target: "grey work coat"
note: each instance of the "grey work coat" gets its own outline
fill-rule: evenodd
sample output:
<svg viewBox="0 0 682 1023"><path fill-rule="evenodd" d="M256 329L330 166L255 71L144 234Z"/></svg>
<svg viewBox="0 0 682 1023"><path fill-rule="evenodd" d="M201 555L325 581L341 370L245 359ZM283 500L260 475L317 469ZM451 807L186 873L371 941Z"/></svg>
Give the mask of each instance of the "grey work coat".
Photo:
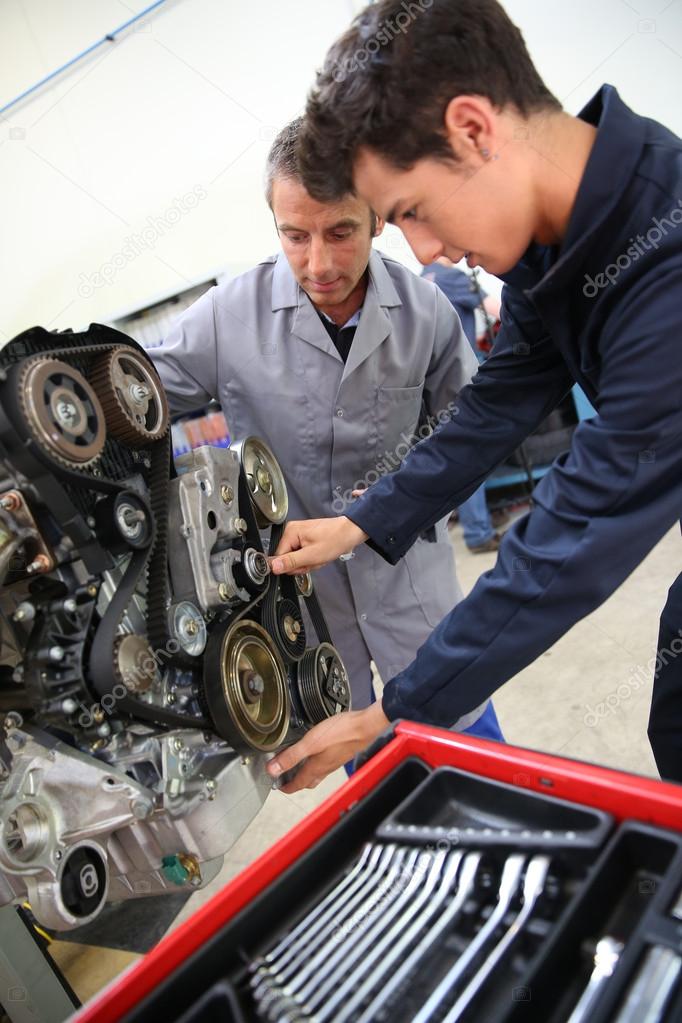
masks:
<svg viewBox="0 0 682 1023"><path fill-rule="evenodd" d="M373 249L369 264L370 281L350 353L345 366L306 293L300 288L283 254L269 258L250 271L209 290L180 317L161 347L149 351L164 383L173 413L193 410L214 398L221 404L233 439L256 434L270 445L283 469L289 492L289 519L315 518L343 513L353 488L374 483L380 474L396 469L425 412L436 420L452 413L458 393L476 370L476 361L452 306L438 288ZM431 631L461 597L444 521L429 538L420 538L396 567L362 544L349 559L338 561L315 574L316 589L334 640L350 673L354 709L367 706L371 698L370 658L385 681L406 667ZM479 717L482 707L456 724L463 729Z"/></svg>

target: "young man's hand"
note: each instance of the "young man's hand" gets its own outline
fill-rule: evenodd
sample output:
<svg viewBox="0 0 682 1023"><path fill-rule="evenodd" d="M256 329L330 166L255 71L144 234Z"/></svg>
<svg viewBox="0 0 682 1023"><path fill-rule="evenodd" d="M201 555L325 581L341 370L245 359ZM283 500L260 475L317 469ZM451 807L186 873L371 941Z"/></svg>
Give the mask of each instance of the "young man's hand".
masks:
<svg viewBox="0 0 682 1023"><path fill-rule="evenodd" d="M379 702L366 709L341 713L316 725L297 743L279 753L268 765L267 770L273 778L277 778L283 773L292 769L305 760L292 781L281 787L283 792L290 794L305 788L313 788L330 773L340 767L369 745L390 724Z"/></svg>
<svg viewBox="0 0 682 1023"><path fill-rule="evenodd" d="M334 560L342 554L351 552L358 545L368 539L367 535L353 522L345 516L289 522L285 528L282 538L270 561L271 569L274 574L294 574L307 572L317 569Z"/></svg>

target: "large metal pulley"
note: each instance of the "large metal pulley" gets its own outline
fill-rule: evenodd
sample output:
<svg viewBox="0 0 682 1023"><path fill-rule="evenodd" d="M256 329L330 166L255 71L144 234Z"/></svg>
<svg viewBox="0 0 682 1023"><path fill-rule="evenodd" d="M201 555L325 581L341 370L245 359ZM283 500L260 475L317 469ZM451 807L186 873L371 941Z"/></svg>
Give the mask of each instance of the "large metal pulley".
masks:
<svg viewBox="0 0 682 1023"><path fill-rule="evenodd" d="M312 723L316 723L350 708L351 700L350 684L347 672L340 655L333 645L323 642L318 647L307 650L298 666L298 692L305 712Z"/></svg>
<svg viewBox="0 0 682 1023"><path fill-rule="evenodd" d="M242 618L227 628L220 643L210 643L205 660L205 690L212 716L221 734L240 752L252 751L271 752L280 746L288 731L290 719L290 702L284 665L272 638L256 621Z"/></svg>

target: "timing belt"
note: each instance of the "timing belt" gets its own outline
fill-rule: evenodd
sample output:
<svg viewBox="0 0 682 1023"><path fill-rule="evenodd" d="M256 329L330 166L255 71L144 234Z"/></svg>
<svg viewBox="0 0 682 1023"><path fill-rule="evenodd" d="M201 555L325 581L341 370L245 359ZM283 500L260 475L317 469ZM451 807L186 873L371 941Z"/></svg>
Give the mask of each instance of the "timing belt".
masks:
<svg viewBox="0 0 682 1023"><path fill-rule="evenodd" d="M331 636L313 585L310 595L306 597L299 592L293 576L273 576L266 596L263 609L277 622L275 610L279 591L296 602L299 595L303 598L315 630L319 643L325 642L332 644ZM274 554L282 538L284 530L284 524L274 525L271 530L269 551L270 557Z"/></svg>
<svg viewBox="0 0 682 1023"><path fill-rule="evenodd" d="M167 638L166 611L169 594L167 567L167 532L168 466L170 458L170 429L163 438L151 444L151 467L149 485L154 534L150 548L133 552L123 576L96 630L91 649L89 664L92 684L100 697L110 694L117 683L112 656L120 622L134 594L142 573L148 568L147 605L146 621L149 641L165 649ZM118 707L132 716L171 726L209 728L209 720L189 716L127 697L118 700ZM121 484L73 471L60 466L59 471L71 485L112 493L123 492L126 488ZM65 357L99 355L120 346L116 343L50 350L50 356ZM29 360L44 356L28 356Z"/></svg>

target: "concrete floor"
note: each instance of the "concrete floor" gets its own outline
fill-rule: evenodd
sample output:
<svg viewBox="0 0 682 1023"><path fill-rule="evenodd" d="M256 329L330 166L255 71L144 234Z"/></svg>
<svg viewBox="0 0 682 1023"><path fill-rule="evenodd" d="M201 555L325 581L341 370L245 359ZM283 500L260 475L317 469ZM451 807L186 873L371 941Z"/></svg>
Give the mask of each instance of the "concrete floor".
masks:
<svg viewBox="0 0 682 1023"><path fill-rule="evenodd" d="M651 686L651 660L655 654L659 615L669 586L680 571L682 549L678 527L668 534L630 578L600 609L577 625L540 658L505 685L494 697L503 733L511 743L654 776L656 772L646 733ZM175 927L345 781L345 774L339 770L316 789L288 797L274 791L263 810L228 853L223 870L210 886L192 896L174 923ZM137 957L116 951L85 949L56 942L52 945L54 959L61 964L79 997L87 999ZM459 577L466 594L479 577L494 565L495 555L471 555L464 546L459 525L451 529ZM609 710L601 717L600 703Z"/></svg>

